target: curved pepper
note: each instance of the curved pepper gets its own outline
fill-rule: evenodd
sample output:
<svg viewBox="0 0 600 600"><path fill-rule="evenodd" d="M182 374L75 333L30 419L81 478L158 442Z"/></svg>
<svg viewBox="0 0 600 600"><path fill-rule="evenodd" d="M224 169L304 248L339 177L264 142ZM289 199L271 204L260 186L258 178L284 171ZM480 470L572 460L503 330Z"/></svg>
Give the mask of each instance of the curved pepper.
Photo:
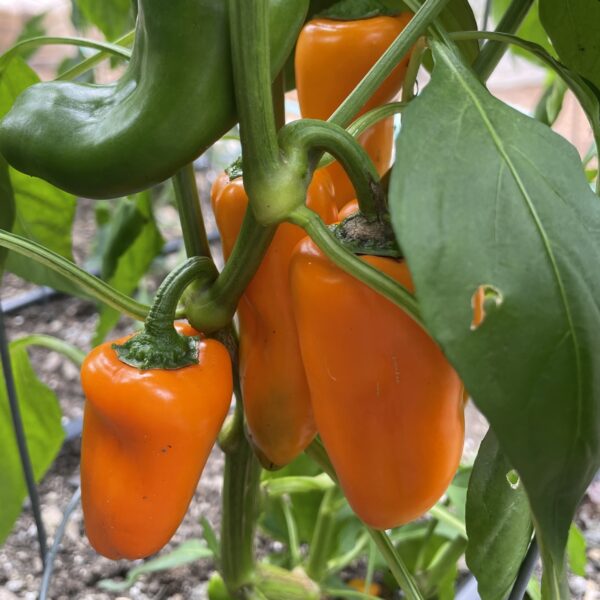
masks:
<svg viewBox="0 0 600 600"><path fill-rule="evenodd" d="M315 430L305 373L302 364L291 304L288 275L290 258L294 247L306 235L299 227L285 223L279 226L258 270L246 289L238 307L240 323L240 373L245 410L250 437L263 463L269 466L283 466L295 458L313 439ZM239 233L248 202L241 177L230 181L224 173L213 185L212 203L223 246L224 256L228 258ZM332 223L337 217L333 196L333 187L327 172L321 170L316 172L309 187L307 203L325 222Z"/></svg>
<svg viewBox="0 0 600 600"><path fill-rule="evenodd" d="M174 370L156 369L141 371L120 361L110 342L98 346L86 358L82 367L82 384L86 399L82 440L81 474L82 500L86 533L92 546L101 554L112 559L145 557L157 551L169 541L184 516L205 464L228 410L232 394L231 362L226 347L214 340L201 338L198 342L198 364ZM191 327L178 323L177 330L188 336L199 335ZM121 345L129 336L115 342Z"/></svg>
<svg viewBox="0 0 600 600"><path fill-rule="evenodd" d="M128 68L116 85L98 85L64 82L47 82L31 86L20 95L9 113L0 124L0 151L11 165L22 172L45 179L58 187L75 194L91 198L107 198L127 195L161 182L203 152L235 124L235 105L226 2L211 0L138 0L139 7L135 46ZM273 75L279 71L291 50L307 10L308 0L271 0L270 21L271 63Z"/></svg>
<svg viewBox="0 0 600 600"><path fill-rule="evenodd" d="M296 47L295 62L296 81L300 110L303 117L325 120L329 118L406 26L412 15L406 12L395 16L380 16L364 19L347 21L319 18L309 21L301 31ZM360 136L359 140L371 157L381 176L388 170L391 163L393 143L393 118L388 118L376 124ZM405 76L409 58L408 54L382 84L356 116L392 100L400 90ZM337 204L339 209L355 195L352 185L339 162L327 167L334 182Z"/></svg>
<svg viewBox="0 0 600 600"><path fill-rule="evenodd" d="M452 479L460 460L464 436L464 419L461 381L434 341L398 307L337 267L321 253L311 240L305 238L297 247L291 260L291 287L294 311L316 424L350 505L364 522L375 528L386 529L408 522L423 514L439 499ZM362 259L413 290L413 284L405 261L366 255Z"/></svg>

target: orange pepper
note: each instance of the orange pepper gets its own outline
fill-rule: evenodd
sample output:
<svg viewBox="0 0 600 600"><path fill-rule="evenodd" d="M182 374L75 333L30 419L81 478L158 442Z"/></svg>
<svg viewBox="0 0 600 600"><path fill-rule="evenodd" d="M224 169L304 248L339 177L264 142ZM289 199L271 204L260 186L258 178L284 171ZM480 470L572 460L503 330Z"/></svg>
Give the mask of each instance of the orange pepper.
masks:
<svg viewBox="0 0 600 600"><path fill-rule="evenodd" d="M376 582L372 582L366 590L365 587L365 580L357 578L349 580L347 585L357 591L378 597L382 594L382 589L380 585Z"/></svg>
<svg viewBox="0 0 600 600"><path fill-rule="evenodd" d="M325 120L331 116L410 21L412 14L405 12L395 16L378 16L366 19L345 21L319 18L309 21L300 33L296 47L295 64L296 82L300 110L303 117ZM374 125L360 136L359 140L371 157L381 176L390 168L393 146L393 118L388 118ZM405 77L409 59L408 54L380 86L356 116L392 100L398 93ZM337 205L339 209L355 195L352 184L340 164L336 162L327 167L334 182Z"/></svg>
<svg viewBox="0 0 600 600"><path fill-rule="evenodd" d="M299 227L285 223L279 226L258 270L246 289L238 307L240 326L240 373L245 412L251 441L264 464L281 467L294 459L312 440L316 433L291 305L288 274L290 258L294 247L306 235ZM239 233L248 202L241 177L230 181L224 173L213 185L212 201L214 213L221 236L224 254L228 258ZM321 216L325 222L330 223L338 219L333 197L333 188L329 175L323 170L317 170L308 189L307 205Z"/></svg>
<svg viewBox="0 0 600 600"><path fill-rule="evenodd" d="M340 484L352 508L364 522L375 528L386 529L411 521L426 512L445 491L459 465L464 439L464 420L461 381L436 344L417 324L398 307L337 267L323 255L310 239L306 238L296 247L291 266L291 290L303 361L305 366L317 428L339 478ZM365 255L362 259L412 290L413 283L405 261Z"/></svg>
<svg viewBox="0 0 600 600"><path fill-rule="evenodd" d="M168 542L184 517L205 464L228 410L232 394L231 362L226 348L218 341L202 338L198 343L198 364L174 370L153 369L141 371L120 361L110 341L98 346L86 358L82 367L82 384L86 399L82 440L81 471L82 502L86 532L92 546L101 554L112 559L145 557L156 552ZM178 331L189 336L199 334L188 325L177 324ZM131 335L114 342L121 345Z"/></svg>

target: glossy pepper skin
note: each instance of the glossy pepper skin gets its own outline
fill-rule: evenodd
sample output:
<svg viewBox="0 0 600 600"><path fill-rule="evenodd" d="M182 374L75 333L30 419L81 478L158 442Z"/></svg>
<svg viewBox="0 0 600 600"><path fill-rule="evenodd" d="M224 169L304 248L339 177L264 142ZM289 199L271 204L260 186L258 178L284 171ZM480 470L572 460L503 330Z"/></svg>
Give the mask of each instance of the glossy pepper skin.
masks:
<svg viewBox="0 0 600 600"><path fill-rule="evenodd" d="M295 250L291 266L291 286L294 310L317 428L334 466L347 499L358 516L371 527L385 529L409 522L423 514L439 499L452 479L460 460L464 436L462 385L457 375L432 339L400 309L331 263L306 237ZM413 290L413 284L405 261L366 255L362 259Z"/></svg>
<svg viewBox="0 0 600 600"><path fill-rule="evenodd" d="M101 554L112 559L145 557L156 552L168 542L183 519L207 459L228 410L232 393L231 362L226 348L216 340L202 339L198 342L198 364L175 370L139 370L120 362L110 341L99 346L86 357L82 367L82 384L86 399L82 440L81 475L82 501L86 533L92 546ZM199 335L190 326L178 324L178 330L186 335Z"/></svg>
<svg viewBox="0 0 600 600"><path fill-rule="evenodd" d="M138 0L138 18L135 44L128 69L115 85L93 85L61 81L39 83L24 90L0 125L0 152L13 167L27 174L43 178L58 187L77 195L93 198L107 198L127 195L145 189L166 179L203 152L235 124L236 116L226 2L222 0ZM273 76L277 74L291 51L298 31L304 22L309 0L270 0L271 63Z"/></svg>
<svg viewBox="0 0 600 600"><path fill-rule="evenodd" d="M289 264L294 247L305 235L299 227L287 223L279 226L258 270L246 289L238 307L240 323L240 375L248 428L252 442L266 466L283 466L295 458L313 439L315 430L305 373L302 364L291 304L289 284ZM213 209L221 236L225 258L229 258L249 202L241 178L230 181L224 173L214 184L212 192ZM309 187L307 204L329 223L337 219L333 196L333 187L327 173L321 170L316 172Z"/></svg>
<svg viewBox="0 0 600 600"><path fill-rule="evenodd" d="M296 47L295 62L296 81L300 110L303 117L326 120L330 117L405 27L412 16L409 12L393 16L379 16L366 19L346 21L320 18L309 21L301 31ZM381 176L390 167L393 147L393 119L389 118L378 123L358 138L371 157ZM392 100L398 94L405 76L410 56L406 56L376 91L357 116ZM337 204L339 208L354 197L354 190L342 167L337 162L327 167L334 182Z"/></svg>

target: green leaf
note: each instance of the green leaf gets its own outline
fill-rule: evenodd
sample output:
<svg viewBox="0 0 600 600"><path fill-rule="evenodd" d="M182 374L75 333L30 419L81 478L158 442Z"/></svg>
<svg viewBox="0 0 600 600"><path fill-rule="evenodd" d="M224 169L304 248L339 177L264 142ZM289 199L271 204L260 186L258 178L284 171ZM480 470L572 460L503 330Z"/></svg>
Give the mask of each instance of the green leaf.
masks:
<svg viewBox="0 0 600 600"><path fill-rule="evenodd" d="M97 211L97 221L100 226L97 235L99 242L99 252L101 264L101 278L108 281L115 273L119 259L131 246L147 222L147 218L138 208L138 203L135 198L122 198L116 202L112 201L104 204L106 211Z"/></svg>
<svg viewBox="0 0 600 600"><path fill-rule="evenodd" d="M552 79L546 86L545 90L534 111L534 117L538 120L546 125L551 126L555 123L562 109L566 92L568 88L567 84L559 77L552 77ZM590 95L591 101L594 101L594 97Z"/></svg>
<svg viewBox="0 0 600 600"><path fill-rule="evenodd" d="M456 581L458 577L458 564L454 564L446 573L438 585L437 591L439 600L454 600L456 597Z"/></svg>
<svg viewBox="0 0 600 600"><path fill-rule="evenodd" d="M122 200L113 220L109 221L107 242L103 255L102 268L103 274L107 276L107 282L113 287L126 294L131 295L157 255L161 252L164 242L156 223L153 212L150 192L146 191ZM121 316L118 311L103 305L100 310L100 315L92 345L99 345Z"/></svg>
<svg viewBox="0 0 600 600"><path fill-rule="evenodd" d="M468 491L466 521L468 540L466 555L467 564L478 582L478 591L483 600L503 600L508 594L515 580L531 540L532 524L527 497L523 487L518 481L510 483L508 475L513 468L500 448L491 429L484 438L475 462Z"/></svg>
<svg viewBox="0 0 600 600"><path fill-rule="evenodd" d="M453 508L453 512L458 518L464 522L465 516L465 510L467 491L472 471L472 467L466 467L461 465L446 493L452 504Z"/></svg>
<svg viewBox="0 0 600 600"><path fill-rule="evenodd" d="M214 555L216 561L220 561L220 547L218 539L216 534L212 526L206 517L202 516L200 520L200 523L202 527L204 540L206 541L208 547Z"/></svg>
<svg viewBox="0 0 600 600"><path fill-rule="evenodd" d="M596 0L539 0L540 19L562 62L575 71L592 82L596 87L600 87L600 37L598 33L598 23L600 23L600 3Z"/></svg>
<svg viewBox="0 0 600 600"><path fill-rule="evenodd" d="M17 96L28 87L38 82L39 79L35 72L31 69L21 57L15 56L4 69L0 70L0 119L9 111Z"/></svg>
<svg viewBox="0 0 600 600"><path fill-rule="evenodd" d="M141 575L174 568L202 559L214 557L212 551L200 540L193 539L185 542L169 553L148 561L130 570L123 581L119 581L107 579L102 580L98 583L98 587L109 591L118 592L127 590Z"/></svg>
<svg viewBox="0 0 600 600"><path fill-rule="evenodd" d="M131 0L103 0L100 2L97 0L76 0L79 9L86 20L100 29L104 35L106 39L112 41L127 32L133 25L133 14L131 8L132 5Z"/></svg>
<svg viewBox="0 0 600 600"><path fill-rule="evenodd" d="M71 260L71 231L75 213L76 203L74 197L55 188L43 180L27 176L9 167L9 175L14 195L15 211L14 232L39 243ZM16 98L23 90L39 81L37 76L20 57L15 57L0 73L0 117L6 114ZM21 277L39 285L47 285L71 293L76 293L76 289L69 281L53 272L49 269L13 253L9 253L6 268Z"/></svg>
<svg viewBox="0 0 600 600"><path fill-rule="evenodd" d="M586 572L587 557L586 552L586 541L584 535L575 523L573 523L569 531L567 547L567 551L569 566L573 573L581 577L586 577Z"/></svg>
<svg viewBox="0 0 600 600"><path fill-rule="evenodd" d="M21 344L11 345L10 353L15 386L35 480L39 481L53 462L62 445L64 433L61 423L61 411L55 394L39 380L30 363L26 348ZM0 367L0 471L2 478L0 489L0 544L4 542L21 511L27 492L16 440L3 373Z"/></svg>
<svg viewBox="0 0 600 600"><path fill-rule="evenodd" d="M10 175L15 197L16 217L13 232L38 243L68 259L73 261L71 246L71 233L75 215L76 201L74 197L56 188L43 180L25 175L11 168ZM49 286L74 295L81 295L75 286L67 279L42 265L15 253L8 253L7 269L26 280L41 285Z"/></svg>
<svg viewBox="0 0 600 600"><path fill-rule="evenodd" d="M312 536L314 526L323 494L320 490L289 495L292 501L292 511L298 527L299 541L304 542L309 542ZM288 532L280 501L276 498L271 498L267 496L260 522L261 528L270 535L279 540L287 543ZM286 477L309 476L318 475L321 471L306 455L302 454L286 467L276 471L264 471L262 479L267 481Z"/></svg>
<svg viewBox="0 0 600 600"><path fill-rule="evenodd" d="M538 580L532 577L528 583L527 590L528 597L532 600L542 600L541 591L540 585Z"/></svg>
<svg viewBox="0 0 600 600"><path fill-rule="evenodd" d="M463 379L467 389L492 426L502 450L520 474L533 511L544 560L546 589L559 596L564 580L564 552L570 523L579 501L600 464L600 339L600 286L599 275L600 203L587 184L576 149L548 128L493 98L451 51L433 41L436 63L430 85L405 109L391 186L390 203L394 229L412 272L425 323ZM479 290L486 290L485 320L473 329L472 300Z"/></svg>
<svg viewBox="0 0 600 600"><path fill-rule="evenodd" d="M15 215L15 204L13 191L9 175L9 167L2 155L0 155L0 229L11 231L14 223ZM6 259L7 253L6 249L0 248L0 282L4 269L4 264Z"/></svg>
<svg viewBox="0 0 600 600"><path fill-rule="evenodd" d="M447 32L477 30L477 23L472 8L467 0L450 0L440 15L439 20ZM479 54L479 44L475 41L460 41L457 45L468 64L474 63Z"/></svg>

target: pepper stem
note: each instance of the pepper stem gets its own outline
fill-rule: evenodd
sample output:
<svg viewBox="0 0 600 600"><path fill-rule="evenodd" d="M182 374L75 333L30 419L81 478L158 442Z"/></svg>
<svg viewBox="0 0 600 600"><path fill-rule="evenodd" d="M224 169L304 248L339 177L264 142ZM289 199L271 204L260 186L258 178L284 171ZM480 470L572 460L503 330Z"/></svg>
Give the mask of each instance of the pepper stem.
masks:
<svg viewBox="0 0 600 600"><path fill-rule="evenodd" d="M299 152L307 154L312 160L313 165L319 160L321 151L326 151L339 160L348 174L355 189L361 212L365 217L374 219L382 218L385 213L385 198L380 183L380 177L368 154L354 139L351 134L338 125L313 119L300 119L285 126L280 132L279 137L280 145L286 154L291 156Z"/></svg>
<svg viewBox="0 0 600 600"><path fill-rule="evenodd" d="M130 338L122 345L112 344L120 360L129 365L142 370L153 369L178 369L198 362L196 338L179 334L174 327L178 302L185 288L193 281L197 279L213 281L218 273L211 259L204 257L192 257L169 274L158 289L154 302L149 312L142 332Z"/></svg>

